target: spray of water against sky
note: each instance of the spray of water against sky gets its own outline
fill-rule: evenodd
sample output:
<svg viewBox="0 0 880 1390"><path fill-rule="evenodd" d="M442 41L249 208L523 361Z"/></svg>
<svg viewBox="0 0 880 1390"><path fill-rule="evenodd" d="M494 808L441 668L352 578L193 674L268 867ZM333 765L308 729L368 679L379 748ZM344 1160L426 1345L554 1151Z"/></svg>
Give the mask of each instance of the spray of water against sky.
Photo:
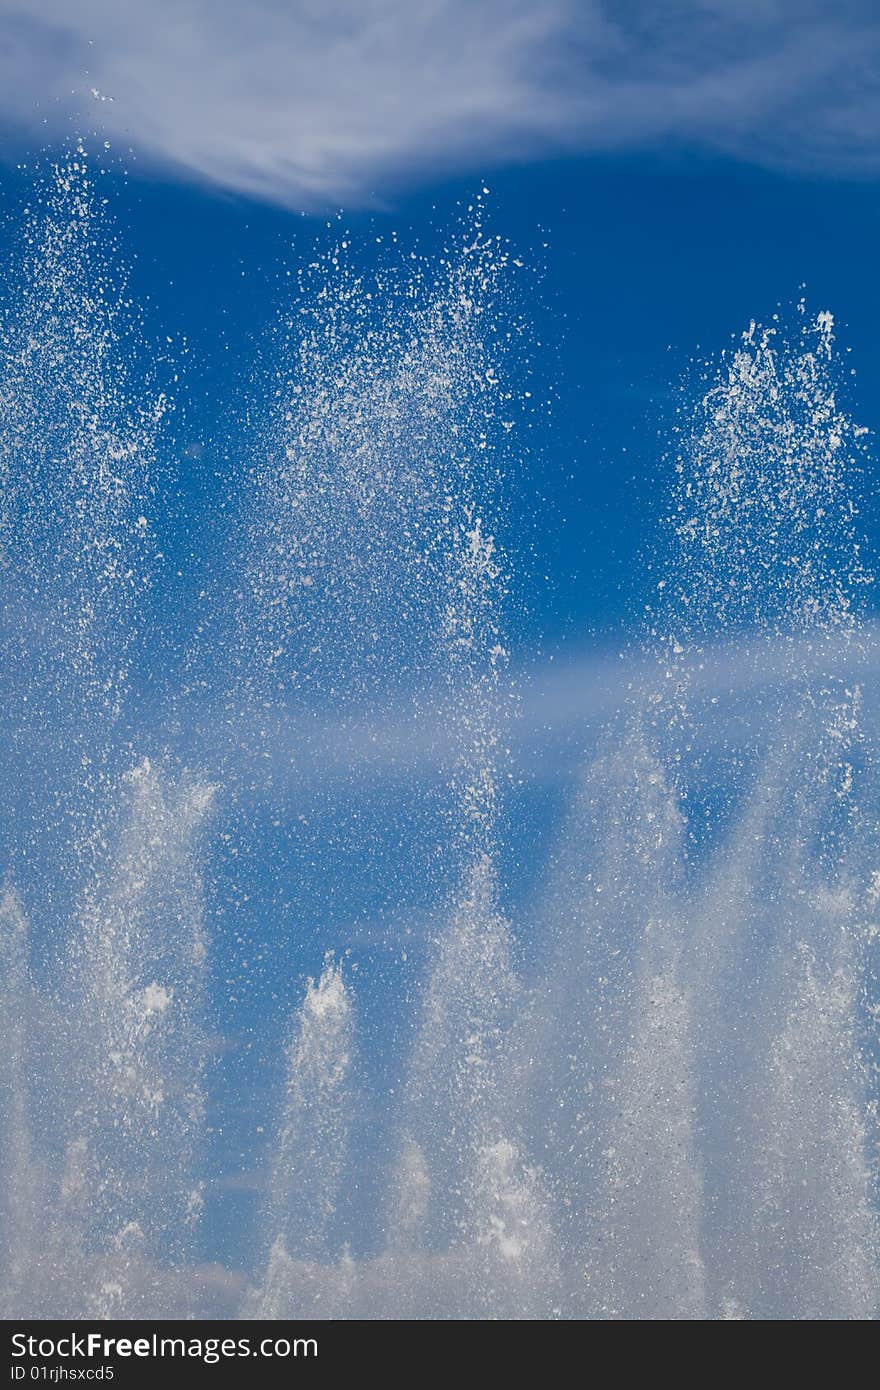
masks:
<svg viewBox="0 0 880 1390"><path fill-rule="evenodd" d="M514 555L498 551L505 468L515 465L517 405L509 380L523 327L507 302L511 253L486 227L480 198L434 263L393 247L384 272L360 272L344 238L300 275L277 330L224 564L181 663L176 709L207 694L218 737L173 757L133 710L151 651L152 536L164 500L153 458L166 402L129 368L138 322L119 279L118 254L83 151L76 152L27 221L0 342L0 446L4 742L1 798L6 880L0 900L0 1299L6 1316L873 1318L879 1309L876 1156L876 771L847 654L869 641L859 615L869 576L860 554L854 494L863 440L841 405L833 319L798 305L788 325L752 326L682 399L664 547L653 560L654 595L642 626L646 676L624 694L587 767L528 920L513 920L502 883L509 691L503 602ZM425 723L443 722L442 777L416 790L431 828L395 824L397 862L432 901L423 950L402 951L383 1007L400 1025L377 1036L368 993L348 952L329 950L290 1017L271 993L262 1010L279 1009L269 1122L258 1125L219 1064L243 986L218 960L246 896L221 905L212 878L228 805L247 820L257 767L264 811L243 851L290 879L342 854L332 832L279 868L261 828L304 822L278 788L278 732L290 721L298 751L323 756L317 713L340 729L391 693ZM248 1226L220 1259L212 1228L224 1222L215 1115L239 1131L266 1131ZM698 676L719 640L735 646L740 667L775 671L757 709L736 686L707 696ZM268 919L253 952L287 949Z"/></svg>

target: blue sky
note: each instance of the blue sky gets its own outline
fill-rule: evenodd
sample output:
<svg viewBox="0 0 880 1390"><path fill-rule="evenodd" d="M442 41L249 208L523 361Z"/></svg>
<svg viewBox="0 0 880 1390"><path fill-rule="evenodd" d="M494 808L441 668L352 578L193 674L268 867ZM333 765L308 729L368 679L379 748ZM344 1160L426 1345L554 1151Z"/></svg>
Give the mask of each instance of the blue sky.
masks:
<svg viewBox="0 0 880 1390"><path fill-rule="evenodd" d="M489 222L527 267L517 292L532 344L521 384L532 393L502 538L513 575L508 627L514 670L534 668L539 687L553 661L584 682L584 667L638 635L648 587L644 560L662 540L671 427L700 392L694 362L714 357L753 319L765 321L805 295L811 308L833 311L840 343L852 351L852 413L873 431L880 429L880 302L876 270L880 209L880 26L871 4L645 3L438 3L423 7L383 0L360 4L124 4L107 0L8 0L0 9L0 171L4 249L14 256L17 220L47 162L79 133L108 172L102 182L142 312L144 367L160 352L184 363L176 407L160 443L173 482L154 520L163 554L158 623L179 635L193 620L192 599L212 561L201 549L207 521L232 507L247 415L262 389L267 330L288 311L294 273L346 229L366 264L392 232L430 258L485 183ZM324 918L302 922L308 895L325 907L330 864L302 868L292 916L279 927L261 978L287 1006L328 944L344 947L382 937L368 915L386 913L394 943L395 903L369 886L370 872L406 875L388 847L369 860ZM240 941L263 933L278 904L277 875L292 872L284 840L271 844L272 812L264 805L252 813L251 838L265 851L256 870L216 863L219 961L236 975ZM520 855L532 824L548 837L590 741L579 730L543 782L533 759L514 801L508 896L515 911L527 898L541 852ZM395 1025L389 1002L401 988L398 957L363 951L369 1053L379 1068ZM392 793L408 815L407 792L380 786L340 792L368 825L381 823ZM227 1055L228 1094L254 1087L252 1061L232 1044ZM221 1169L254 1161L240 1113ZM258 982L227 1026L241 1037L263 1009ZM876 543L880 515L867 495L863 528ZM250 902L236 926L227 908L247 890ZM275 1041L287 1017L279 1007L267 1029Z"/></svg>
<svg viewBox="0 0 880 1390"><path fill-rule="evenodd" d="M682 383L693 377L695 393L700 361L719 354L753 318L766 322L777 310L786 316L803 293L812 308L830 308L853 364L852 402L857 417L873 429L879 425L880 351L876 334L880 297L872 268L880 219L877 186L770 174L727 160L633 157L546 161L526 169L492 170L398 196L388 212L345 212L341 221L368 251L375 237L396 230L401 240L427 251L440 242L485 176L491 189L488 218L537 273L521 289L535 337L529 446L511 493L521 503L511 518L529 645L576 641L594 632L612 634L635 617L644 594L639 564L662 502L662 462ZM235 402L242 403L241 365L255 362L262 334L289 296L286 272L339 234L340 223L297 217L277 208L131 180L114 190L125 241L138 258L132 283L141 300L149 296L157 334L185 335L189 346L188 394L195 442L205 444L204 469L217 449L234 452Z"/></svg>
<svg viewBox="0 0 880 1390"><path fill-rule="evenodd" d="M532 419L536 442L525 465L523 516L545 515L538 560L520 552L531 641L576 639L588 629L610 631L633 616L639 598L638 547L658 510L651 495L676 390L694 357L715 354L741 329L806 295L812 308L831 308L859 373L857 411L872 426L880 366L872 329L878 307L871 266L878 216L875 168L880 101L871 61L880 33L869 3L789 5L684 0L660 14L649 4L434 4L423 9L384 0L361 5L257 4L219 4L155 5L13 0L2 9L4 203L13 210L31 178L11 169L12 160L58 149L72 131L92 135L92 150L106 157L114 211L134 267L132 283L157 339L186 335L190 352L186 423L173 422L177 452L195 442L206 447L203 467L183 463L183 489L207 486L212 456L230 448L219 406L241 398L242 363L253 364L267 326L284 310L286 275L322 244L325 217L338 214L366 246L393 229L428 252L486 179L493 223L537 272L527 307L538 340L535 401L554 393L552 414Z"/></svg>
<svg viewBox="0 0 880 1390"><path fill-rule="evenodd" d="M529 647L613 633L636 616L643 593L639 555L658 517L663 453L682 384L754 319L787 312L803 293L810 307L831 309L855 373L850 393L857 418L874 429L880 395L880 351L874 330L880 303L872 267L880 217L880 199L874 182L797 177L695 154L688 158L638 155L544 160L525 168L489 169L397 193L389 208L308 215L203 188L113 172L105 180L125 252L131 260L131 284L155 343L186 341L185 373L163 447L174 461L189 513L206 502L215 470L236 451L237 414L245 408L267 329L290 304L290 273L349 228L367 259L377 236L397 232L400 240L429 253L457 221L477 188L487 179L489 220L535 273L520 288L536 342L529 444L513 494L522 504L512 517ZM8 243L14 239L15 209L27 196L40 163L31 161L25 171L7 170L2 178Z"/></svg>

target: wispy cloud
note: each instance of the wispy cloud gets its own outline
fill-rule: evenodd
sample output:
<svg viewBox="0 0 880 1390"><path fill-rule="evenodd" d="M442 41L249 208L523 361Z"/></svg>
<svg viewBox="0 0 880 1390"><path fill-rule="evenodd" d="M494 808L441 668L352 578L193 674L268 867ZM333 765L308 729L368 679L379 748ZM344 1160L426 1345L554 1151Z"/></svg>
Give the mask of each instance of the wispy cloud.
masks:
<svg viewBox="0 0 880 1390"><path fill-rule="evenodd" d="M292 699L290 706L271 715L262 709L257 720L243 707L236 710L225 696L219 704L191 705L184 715L158 714L145 703L146 724L137 742L145 744L149 727L161 729L163 744L173 726L182 760L206 769L206 776L224 786L236 778L262 798L295 787L301 796L318 787L421 781L443 775L458 750L459 726L454 710L440 701L428 709L423 703L375 699L343 720L324 720ZM875 693L880 672L880 623L868 622L855 642L834 634L770 639L756 635L705 646L677 674L687 674L687 705L705 715L692 736L709 750L731 738L731 718L741 734L764 727L775 733L768 712L768 697L797 707L804 686L818 687L834 677L861 688L860 726L874 739L880 736L880 700ZM594 749L597 735L623 712L647 711L649 699L665 681L659 658L634 646L626 654L610 648L582 649L556 661L538 661L521 667L511 676L517 699L507 702L499 716L503 739L519 772L535 783L565 783Z"/></svg>
<svg viewBox="0 0 880 1390"><path fill-rule="evenodd" d="M364 199L401 179L424 178L440 169L480 167L561 151L684 145L714 150L770 166L838 174L880 173L880 14L873 0L786 0L598 0L0 0L0 117L11 149L15 138L54 137L72 128L99 130L158 167L248 194L297 206Z"/></svg>

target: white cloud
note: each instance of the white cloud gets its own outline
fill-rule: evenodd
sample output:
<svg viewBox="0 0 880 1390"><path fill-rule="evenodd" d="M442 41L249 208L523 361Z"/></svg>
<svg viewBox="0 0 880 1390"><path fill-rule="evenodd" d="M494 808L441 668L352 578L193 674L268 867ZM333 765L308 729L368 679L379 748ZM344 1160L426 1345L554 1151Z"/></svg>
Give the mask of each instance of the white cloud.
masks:
<svg viewBox="0 0 880 1390"><path fill-rule="evenodd" d="M693 145L780 167L844 174L880 172L880 19L873 0L594 0L0 0L0 121L19 141L95 128L159 167L245 193L298 206L361 200L403 178L424 178L440 169L485 167L542 152Z"/></svg>
<svg viewBox="0 0 880 1390"><path fill-rule="evenodd" d="M261 709L257 725L244 707L230 721L231 697L190 705L180 733L182 759L212 770L210 776L221 785L235 766L242 781L263 796L292 786L300 796L319 786L387 781L398 784L445 774L457 746L457 720L439 697L433 707L382 697L377 691L368 705L339 722L323 721L315 709L305 711L297 700L273 716ZM880 673L880 622L865 622L855 643L832 633L825 637L742 637L702 648L688 670L688 702L698 719L691 736L709 749L731 738L731 715L740 736L773 726L767 709L800 699L799 690L821 687L831 676L852 682L861 688L860 724L872 739L880 738L880 698L875 694ZM530 779L554 783L568 780L594 744L596 735L622 711L646 710L649 695L657 689L660 662L648 651L633 645L625 655L612 648L581 649L555 661L534 661L511 674L518 699L506 705L507 717L502 719L503 742L512 749L514 766ZM164 733L179 721L166 712L147 716ZM229 730L230 743L223 743L223 729Z"/></svg>

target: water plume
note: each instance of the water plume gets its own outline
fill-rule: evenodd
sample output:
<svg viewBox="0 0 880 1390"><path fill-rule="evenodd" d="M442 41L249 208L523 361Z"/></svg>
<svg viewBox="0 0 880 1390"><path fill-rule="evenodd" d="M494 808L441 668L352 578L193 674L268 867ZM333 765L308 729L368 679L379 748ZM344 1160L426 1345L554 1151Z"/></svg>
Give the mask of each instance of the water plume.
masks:
<svg viewBox="0 0 880 1390"><path fill-rule="evenodd" d="M752 325L681 399L665 541L651 562L653 590L640 637L647 660L591 755L531 905L511 904L505 880L510 541L503 545L505 467L514 455L516 404L509 357L521 327L505 298L511 254L485 227L483 199L435 259L394 247L365 270L346 236L302 272L280 326L237 504L236 534L181 672L176 710L207 685L233 745L254 745L249 771L210 740L189 769L131 716L141 665L155 666L148 613L155 434L165 404L134 386L118 325L126 317L88 161L80 150L55 175L45 208L28 222L26 262L0 338L0 533L5 567L2 688L15 736L4 745L2 817L11 850L0 908L0 1259L6 1315L680 1319L870 1319L878 1314L876 1075L877 960L876 759L852 670L871 633L862 620L870 578L858 541L858 482L865 442L842 402L833 318L797 305L791 327ZM312 743L313 764L323 760L316 713L345 728L360 709L391 697L444 729L442 777L411 797L421 821L376 795L381 830L363 856L375 902L397 863L403 914L429 922L420 950L397 952L381 1008L352 953L312 939L292 909L255 943L283 955L283 980L307 980L292 1020L278 1019L278 1079L257 1049L263 1089L251 1109L235 1094L235 1144L268 1130L250 1174L211 1169L209 1107L225 1101L210 1051L251 1047L264 1021L249 1017L236 1040L238 980L212 968L208 923L231 935L251 910L246 889L215 892L232 858L253 860L258 880L307 878L310 855L342 879L341 843L357 836L360 811L326 795L308 851L293 837L308 817L279 792L271 771L270 725ZM224 1267L203 1262L239 1178L254 1198ZM729 689L699 679L715 644L735 652ZM254 1015L281 998L256 977ZM279 868L268 839L289 830L289 856Z"/></svg>
<svg viewBox="0 0 880 1390"><path fill-rule="evenodd" d="M75 1155L76 1177L68 1176L64 1198L81 1229L87 1248L111 1243L123 1270L140 1248L178 1264L191 1250L191 1233L203 1203L198 1148L204 1123L205 999L206 940L196 842L215 789L185 776L174 782L145 760L128 775L129 812L115 855L83 899L80 935L73 948L72 977L74 996L87 1024L77 1040L77 1069L70 1081L75 1098L69 1153Z"/></svg>
<svg viewBox="0 0 880 1390"><path fill-rule="evenodd" d="M270 1180L268 1222L272 1243L263 1287L254 1304L257 1317L284 1317L292 1306L302 1309L308 1300L314 1314L328 1316L338 1307L338 1300L320 1277L321 1261L332 1266L333 1249L334 1220L340 1189L348 1160L348 1124L354 1101L350 1084L356 1033L352 1005L339 965L330 958L317 982L309 980L289 1050L283 1119Z"/></svg>
<svg viewBox="0 0 880 1390"><path fill-rule="evenodd" d="M37 1159L33 1149L31 1119L28 1106L29 1038L35 1023L33 1016L34 1001L28 959L27 924L18 894L7 883L0 897L0 1018L2 1022L2 1077L0 1081L0 1168L0 1270L2 1274L2 1315L12 1317L23 1298L29 1297L30 1255L33 1249L32 1232L38 1217L39 1180Z"/></svg>

